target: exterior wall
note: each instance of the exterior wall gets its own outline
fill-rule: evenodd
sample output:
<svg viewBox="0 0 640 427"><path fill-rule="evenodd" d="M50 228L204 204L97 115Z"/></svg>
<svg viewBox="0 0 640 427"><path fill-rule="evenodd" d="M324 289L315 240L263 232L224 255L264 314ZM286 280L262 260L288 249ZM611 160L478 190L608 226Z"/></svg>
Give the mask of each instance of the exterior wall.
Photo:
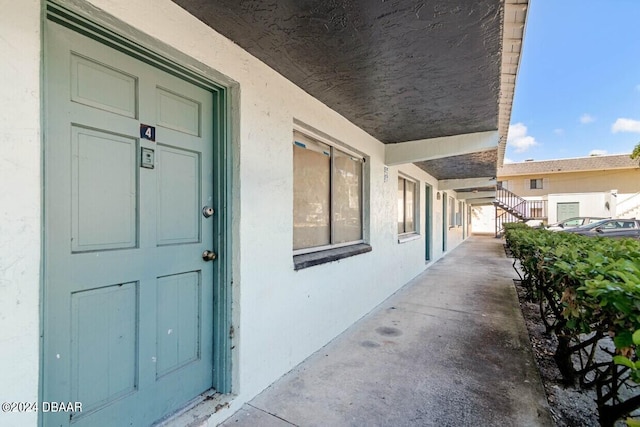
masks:
<svg viewBox="0 0 640 427"><path fill-rule="evenodd" d="M635 215L636 211L631 209L640 205L640 197L636 195L640 190L640 168L634 169L619 169L561 173L557 172L533 175L500 176L503 186L518 195L528 200L548 200L548 216L547 223L554 223L558 221L557 212L557 203L579 202L579 216L615 217L626 212L626 216ZM543 189L530 189L529 184L531 179L539 179L543 178Z"/></svg>
<svg viewBox="0 0 640 427"><path fill-rule="evenodd" d="M235 328L233 358L233 392L237 395L228 408L220 411L208 421L214 425L353 323L425 268L425 183L432 185L431 261L442 257L442 200L436 200L437 180L412 164L389 168L385 174L383 145L228 40L218 34L168 0L141 1L117 0L90 0L92 4L113 17L116 28L124 23L155 39L160 53L165 45L184 53L237 83L232 89L233 175L233 323ZM1 211L0 276L0 345L4 362L0 368L0 396L3 401L38 401L41 288L41 119L41 3L36 0L6 3L0 18L0 53L5 60L0 67L0 93L2 98L0 124L4 149L0 153ZM370 196L365 212L372 252L294 272L292 254L292 215L293 195L292 132L294 120L319 130L368 156L365 180ZM420 237L399 244L397 233L397 177L398 171L420 181ZM462 226L447 228L448 251L463 241ZM20 414L19 425L35 425L38 414Z"/></svg>
<svg viewBox="0 0 640 427"><path fill-rule="evenodd" d="M548 223L552 224L559 221L557 211L557 207L558 203L579 203L579 212L577 216L586 216L601 217L605 218L614 216L612 213L611 208L607 209L605 205L607 194L603 192L599 193L578 193L548 194Z"/></svg>
<svg viewBox="0 0 640 427"><path fill-rule="evenodd" d="M2 146L0 153L0 349L2 362L0 366L0 401L34 402L38 400L39 362L41 227L41 189L40 72L41 37L40 28L40 1L26 0L19 3L3 3L3 11L0 15L0 109L0 139ZM22 414L0 414L0 425L36 425L37 413Z"/></svg>
<svg viewBox="0 0 640 427"><path fill-rule="evenodd" d="M613 189L621 193L635 193L640 191L640 168L635 169L624 169L604 170L583 172L551 173L532 175L504 176L498 177L506 188L524 198L563 193L608 192ZM543 178L543 189L533 190L529 188L530 179Z"/></svg>

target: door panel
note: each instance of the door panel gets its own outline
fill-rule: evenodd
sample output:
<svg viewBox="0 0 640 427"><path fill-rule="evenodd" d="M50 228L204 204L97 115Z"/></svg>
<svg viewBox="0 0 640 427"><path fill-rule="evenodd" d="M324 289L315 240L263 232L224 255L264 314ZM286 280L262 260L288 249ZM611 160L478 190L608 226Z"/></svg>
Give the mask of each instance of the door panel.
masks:
<svg viewBox="0 0 640 427"><path fill-rule="evenodd" d="M71 325L72 357L75 361L71 374L71 386L72 400L82 402L84 411L90 412L136 390L137 382L136 350L137 342L136 326L137 310L137 283L127 283L114 285L92 290L74 292L71 297L72 315Z"/></svg>
<svg viewBox="0 0 640 427"><path fill-rule="evenodd" d="M158 357L156 376L159 377L198 359L200 351L199 331L201 327L200 322L200 312L199 308L201 304L200 276L196 271L158 278L157 305L158 309L157 322L157 348L156 353Z"/></svg>
<svg viewBox="0 0 640 427"><path fill-rule="evenodd" d="M77 252L93 250L125 248L135 247L137 243L137 223L136 219L138 182L136 171L137 142L135 138L116 135L106 132L80 128L72 125L71 138L71 191L72 251Z"/></svg>
<svg viewBox="0 0 640 427"><path fill-rule="evenodd" d="M200 158L199 153L181 149L159 145L156 151L156 157L159 167L157 173L158 177L157 194L158 207L157 216L157 244L162 245L195 242L200 240L200 219L202 215L199 208L201 205L199 183L202 179L200 169Z"/></svg>
<svg viewBox="0 0 640 427"><path fill-rule="evenodd" d="M76 54L71 54L71 100L79 103L108 111L128 117L136 118L137 112L137 85L138 81L136 77L127 74L121 71L93 61L89 58L84 58Z"/></svg>
<svg viewBox="0 0 640 427"><path fill-rule="evenodd" d="M201 106L199 102L187 98L178 94L174 94L167 90L162 88L157 88L157 109L158 125L164 127L196 136L200 136L201 116L200 112Z"/></svg>
<svg viewBox="0 0 640 427"><path fill-rule="evenodd" d="M44 413L44 425L149 425L213 386L213 263L202 261L202 252L213 248L213 218L203 218L202 207L213 199L213 94L52 22L47 22L46 78L44 348L43 400L60 402L75 401L83 404L83 413ZM153 168L141 167L141 148L153 150ZM155 141L140 137L141 124L155 127Z"/></svg>

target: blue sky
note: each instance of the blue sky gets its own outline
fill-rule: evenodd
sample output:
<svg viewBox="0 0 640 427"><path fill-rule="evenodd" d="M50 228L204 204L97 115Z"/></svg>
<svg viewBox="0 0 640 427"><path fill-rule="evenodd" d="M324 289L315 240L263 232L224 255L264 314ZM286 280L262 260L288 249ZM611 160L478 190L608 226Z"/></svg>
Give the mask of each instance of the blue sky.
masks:
<svg viewBox="0 0 640 427"><path fill-rule="evenodd" d="M530 0L524 44L515 94L505 161L541 160L588 156L592 154L614 154L629 153L640 140L640 0Z"/></svg>

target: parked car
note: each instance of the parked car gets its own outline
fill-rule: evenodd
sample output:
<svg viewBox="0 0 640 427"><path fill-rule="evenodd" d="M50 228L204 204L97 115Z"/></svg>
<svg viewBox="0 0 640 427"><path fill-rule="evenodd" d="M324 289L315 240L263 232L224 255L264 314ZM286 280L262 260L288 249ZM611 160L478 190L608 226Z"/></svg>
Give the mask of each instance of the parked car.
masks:
<svg viewBox="0 0 640 427"><path fill-rule="evenodd" d="M589 236L598 236L616 238L631 238L640 239L640 220L632 219L605 219L596 222L569 229L563 230L560 232L579 234Z"/></svg>
<svg viewBox="0 0 640 427"><path fill-rule="evenodd" d="M556 223L548 225L546 228L549 230L556 231L578 227L583 225L587 225L604 219L606 219L601 217L572 217Z"/></svg>

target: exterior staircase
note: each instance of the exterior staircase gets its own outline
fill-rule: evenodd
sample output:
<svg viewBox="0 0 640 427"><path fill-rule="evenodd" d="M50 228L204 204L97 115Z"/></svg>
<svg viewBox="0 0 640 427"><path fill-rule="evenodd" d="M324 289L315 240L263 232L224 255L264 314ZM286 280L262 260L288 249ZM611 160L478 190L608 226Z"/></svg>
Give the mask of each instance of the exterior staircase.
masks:
<svg viewBox="0 0 640 427"><path fill-rule="evenodd" d="M619 202L617 206L617 217L622 218L640 218L640 192L639 192Z"/></svg>
<svg viewBox="0 0 640 427"><path fill-rule="evenodd" d="M505 223L520 222L525 222L531 220L543 220L547 218L547 200L527 200L504 188L498 186L496 192L496 197L494 204L496 208L495 227L496 237L502 236Z"/></svg>

